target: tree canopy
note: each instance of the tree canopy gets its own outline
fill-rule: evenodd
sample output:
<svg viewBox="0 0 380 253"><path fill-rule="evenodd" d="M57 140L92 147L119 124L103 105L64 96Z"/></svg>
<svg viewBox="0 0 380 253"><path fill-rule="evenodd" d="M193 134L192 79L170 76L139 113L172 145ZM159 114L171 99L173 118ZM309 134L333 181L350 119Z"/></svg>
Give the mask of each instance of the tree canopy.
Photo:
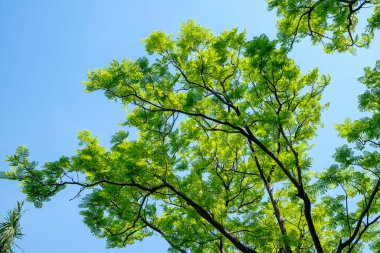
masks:
<svg viewBox="0 0 380 253"><path fill-rule="evenodd" d="M380 28L380 8L378 0L288 0L284 1L278 0L268 0L269 8L272 9L276 8L279 18L278 25L279 37L287 47L292 47L293 43L306 36L311 36L313 43L318 43L322 42L326 51L330 53L336 51L341 52L355 49L355 47L368 47L374 36L374 31ZM363 21L367 18L367 22ZM360 31L356 31L358 27Z"/></svg>
<svg viewBox="0 0 380 253"><path fill-rule="evenodd" d="M358 79L368 90L359 97L359 107L369 115L359 120L348 120L336 126L339 133L349 143L337 149L335 156L336 163L323 171L312 170L312 159L308 154L312 140L321 121L321 113L328 105L321 103L323 90L329 83L329 75L319 75L317 68L304 74L287 54L297 38L310 34L315 42L320 42L330 31L333 37L326 45L326 51L344 51L351 47L367 45L377 26L378 7L376 1L307 1L306 6L296 1L268 1L271 8L277 7L282 19L279 24L279 41L271 41L264 34L247 40L245 33L235 28L216 35L191 20L184 24L176 37L157 30L143 41L149 56L134 60L112 61L109 67L89 71L85 85L88 92L103 90L108 99L119 101L128 112L124 125L139 130L137 139L130 138L127 131L119 131L112 137L111 148L107 149L87 130L78 135L80 147L75 155L44 164L40 167L37 162L28 160L29 150L21 145L14 155L7 157L12 169L2 173L0 177L20 181L26 197L38 207L69 185L79 186L78 197L85 193L81 205L84 221L98 237L106 238L108 247L123 247L156 233L162 236L170 245L171 252L359 252L368 247L375 251L380 247L379 228L380 206L377 200L380 187L380 156L377 150L380 146L380 62L373 68L366 68L364 76ZM361 40L351 36L356 23L356 12L368 4L377 5L368 25L369 33L362 36ZM331 9L334 25L329 25L330 14L322 15L323 11Z"/></svg>

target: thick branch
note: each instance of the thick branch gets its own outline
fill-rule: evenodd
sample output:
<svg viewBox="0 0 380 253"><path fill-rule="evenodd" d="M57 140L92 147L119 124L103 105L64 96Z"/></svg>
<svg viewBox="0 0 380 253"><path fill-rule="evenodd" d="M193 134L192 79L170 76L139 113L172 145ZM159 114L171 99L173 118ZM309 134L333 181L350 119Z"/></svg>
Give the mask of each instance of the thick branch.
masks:
<svg viewBox="0 0 380 253"><path fill-rule="evenodd" d="M278 224L283 238L283 240L285 247L285 253L291 253L292 251L287 239L288 236L287 233L284 221L281 214L276 200L273 194L273 190L272 187L268 181L263 171L256 155L255 154L254 158L258 171L259 169L260 176L263 181L271 202L275 215Z"/></svg>
<svg viewBox="0 0 380 253"><path fill-rule="evenodd" d="M224 226L217 221L202 207L173 186L165 182L166 186L182 199L190 206L203 218L208 222L214 227L224 236L238 249L242 252L245 253L257 253L257 251L248 247L243 244L227 230L226 230Z"/></svg>
<svg viewBox="0 0 380 253"><path fill-rule="evenodd" d="M357 236L360 231L360 229L362 225L363 220L366 215L371 207L376 195L379 191L380 187L380 178L379 178L374 189L373 190L367 204L361 214L357 222L357 224L353 233L345 242L340 242L336 252L338 253L342 252L342 250L353 242Z"/></svg>

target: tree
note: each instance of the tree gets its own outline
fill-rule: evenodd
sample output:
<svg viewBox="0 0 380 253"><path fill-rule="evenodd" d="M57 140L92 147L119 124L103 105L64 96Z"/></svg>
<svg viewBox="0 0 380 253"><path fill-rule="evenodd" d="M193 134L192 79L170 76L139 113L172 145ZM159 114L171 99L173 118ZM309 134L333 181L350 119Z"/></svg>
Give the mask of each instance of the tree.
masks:
<svg viewBox="0 0 380 253"><path fill-rule="evenodd" d="M306 36L310 36L314 44L324 42L325 51L331 53L335 51L343 52L348 50L353 51L357 47L368 47L374 36L374 31L380 28L380 8L378 0L308 0L288 0L284 1L278 0L268 0L269 9L277 8L277 13L280 18L278 22L279 37L283 42L284 45L291 48L294 42ZM363 31L360 33L355 31L358 26ZM362 21L367 15L367 22Z"/></svg>
<svg viewBox="0 0 380 253"><path fill-rule="evenodd" d="M173 252L358 252L368 245L375 249L379 243L379 206L376 200L380 185L377 171L379 167L377 126L378 120L378 67L366 70L366 75L361 79L369 89L360 99L362 108L373 112L373 117L355 121L349 121L337 127L343 137L352 142L358 142L356 147L343 146L337 150L336 158L337 164L320 173L311 170L311 159L307 153L320 121L321 111L327 106L320 103L323 90L329 82L329 76L319 75L316 69L304 75L287 55L289 48L283 48L263 35L247 41L245 34L235 29L216 35L190 21L184 24L177 38L162 32L155 32L144 41L148 53L157 57L153 64L147 58L111 62L111 66L89 72L86 91L104 90L107 98L120 101L128 111L125 125L138 129L139 135L136 140L128 139L128 132L119 131L112 137L112 147L108 150L100 145L97 138L86 131L79 133L80 147L74 157L61 157L58 161L46 163L39 169L37 162L29 161L27 147L19 147L14 155L8 157L12 169L1 176L20 181L28 199L38 207L69 185L79 186L78 196L86 190L81 204L84 221L97 236L106 238L109 247L121 247L156 233L168 241ZM375 149L356 154L369 144ZM349 208L349 199L357 208Z"/></svg>
<svg viewBox="0 0 380 253"><path fill-rule="evenodd" d="M380 245L378 234L378 220L380 219L378 197L380 186L380 179L379 175L380 163L380 155L378 151L380 144L380 100L380 61L377 61L376 67L372 69L368 67L365 70L365 75L358 79L367 87L367 91L363 94L359 96L359 108L363 111L368 112L370 116L354 121L348 118L344 124L337 125L337 129L341 137L345 138L350 143L355 143L353 147L345 145L337 149L335 156L337 164L332 166L320 176L321 184L329 185L330 189L339 187L343 190L343 194L334 199L330 198L331 203L335 208L337 225L345 226L348 239L345 241L341 241L337 251L340 252L346 247L348 252L352 252L356 245L362 240L367 240L372 241L371 248L374 252L379 249ZM348 214L348 200L353 199L360 196L357 209ZM344 215L345 211L346 221L342 220L338 221L338 215ZM342 201L344 198L345 204Z"/></svg>
<svg viewBox="0 0 380 253"><path fill-rule="evenodd" d="M17 206L14 210L8 211L8 215L4 221L0 223L0 253L11 253L15 252L13 250L16 245L15 242L16 239L21 239L23 236L20 225L20 219L22 215L22 209L23 203L21 202L17 202Z"/></svg>

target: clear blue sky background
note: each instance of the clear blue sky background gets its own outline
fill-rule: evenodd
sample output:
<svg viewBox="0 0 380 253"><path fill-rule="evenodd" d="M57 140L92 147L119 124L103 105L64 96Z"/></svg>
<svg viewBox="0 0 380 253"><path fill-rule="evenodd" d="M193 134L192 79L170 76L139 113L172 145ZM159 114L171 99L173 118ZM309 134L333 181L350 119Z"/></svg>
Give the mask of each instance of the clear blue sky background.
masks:
<svg viewBox="0 0 380 253"><path fill-rule="evenodd" d="M30 1L0 0L0 138L0 161L6 160L6 155L12 154L18 145L27 145L31 151L31 158L43 162L54 160L61 156L74 154L77 146L76 134L79 130L88 129L106 145L114 132L120 129L118 123L123 121L124 113L119 104L108 100L100 93L86 94L80 82L86 79L87 70L105 66L113 59L134 58L146 55L140 40L147 37L151 31L158 30L175 33L183 22L191 18L216 33L237 26L242 30L247 29L249 37L265 33L271 38L275 37L275 13L266 11L265 0L196 0L190 1L168 0L155 1L107 0L80 0ZM40 210L27 203L22 221L25 237L18 244L26 253L133 252L167 252L167 244L158 237L152 237L125 249L105 249L105 242L94 237L83 223L79 215L78 200L69 201L75 194L75 188L60 194ZM332 77L331 86L326 90L324 101L330 101L330 108L324 115L325 128L320 130L311 155L315 158L314 167L319 170L332 163L331 157L336 147L342 143L336 136L332 123L340 122L347 116L359 117L356 107L356 97L362 90L356 79L362 75L363 66L372 65L380 55L380 42L378 37L369 50L359 50L357 56L346 54L325 55L319 47L311 47L308 39L297 45L291 55L304 72L318 65L322 73L330 73ZM16 202L24 199L16 182L0 181L0 215L14 207ZM7 164L2 161L0 169L7 170Z"/></svg>

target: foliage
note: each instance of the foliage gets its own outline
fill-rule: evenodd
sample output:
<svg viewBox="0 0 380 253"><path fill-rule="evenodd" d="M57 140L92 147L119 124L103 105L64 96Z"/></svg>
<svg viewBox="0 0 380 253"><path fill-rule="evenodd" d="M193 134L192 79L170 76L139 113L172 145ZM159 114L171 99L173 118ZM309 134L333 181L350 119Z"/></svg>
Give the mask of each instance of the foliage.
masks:
<svg viewBox="0 0 380 253"><path fill-rule="evenodd" d="M8 215L5 220L6 221L0 222L0 253L12 253L15 245L16 247L15 240L17 239L21 239L23 235L21 231L20 223L20 219L22 215L22 209L23 203L18 201L17 206L14 210L8 211Z"/></svg>
<svg viewBox="0 0 380 253"><path fill-rule="evenodd" d="M306 36L310 36L314 44L322 42L326 52L331 53L335 51L341 52L349 50L354 52L355 46L362 47L368 47L374 36L374 31L380 28L380 1L376 0L288 0L284 1L278 0L268 0L269 9L277 8L277 13L280 18L278 22L279 37L287 47L292 47L293 43ZM367 17L367 22L362 21ZM355 31L358 27L361 31Z"/></svg>
<svg viewBox="0 0 380 253"><path fill-rule="evenodd" d="M339 187L343 190L343 194L338 196L341 198L331 199L330 203L335 206L340 206L336 210L332 218L333 222L345 228L348 239L340 243L338 251L344 247L348 247L349 251L362 242L368 242L370 247L375 251L379 249L379 242L378 221L380 218L380 206L378 202L378 194L380 187L380 155L378 151L380 144L380 61L377 61L375 69L365 68L365 75L358 79L367 87L367 91L363 94L359 96L359 108L363 111L367 112L371 115L355 121L348 118L344 124L339 124L336 127L341 137L345 138L350 143L354 143L353 147L345 145L336 150L335 159L338 164L334 165L322 174L320 180L321 185L330 185L331 188ZM351 213L347 203L351 204L356 202L356 208L351 208Z"/></svg>
<svg viewBox="0 0 380 253"><path fill-rule="evenodd" d="M1 177L20 181L26 197L38 207L69 185L79 186L78 198L85 191L81 206L84 221L98 237L106 238L108 247L123 247L156 233L162 236L170 245L170 252L359 252L368 246L375 251L380 245L378 221L380 209L377 199L380 186L379 162L380 90L380 61L374 69L366 68L364 77L358 79L367 86L367 91L359 97L360 108L370 116L355 121L347 119L345 123L336 126L340 136L347 139L348 144L337 149L335 156L336 163L322 172L312 171L308 150L320 121L321 112L328 106L320 103L322 92L329 82L329 76L319 75L317 68L304 75L287 55L295 40L309 34L317 44L331 32L331 40L326 45L326 51L345 51L352 46L367 46L377 26L377 1L306 1L269 1L271 8L277 8L282 19L279 24L281 46L262 35L249 40L237 28L215 35L191 20L184 24L176 37L160 31L153 32L144 42L146 51L157 59L153 61L145 57L134 60L112 61L110 66L89 72L85 85L88 92L103 90L107 98L121 102L127 111L125 125L139 130L137 139L129 138L128 132L119 131L112 137L110 149L100 146L98 139L87 131L79 132L79 148L76 155L46 163L40 168L37 162L28 160L29 152L26 147L19 147L14 155L7 157L12 169L2 173ZM368 5L376 6L374 14L368 25L368 32L359 39L352 36L356 23L356 12Z"/></svg>

